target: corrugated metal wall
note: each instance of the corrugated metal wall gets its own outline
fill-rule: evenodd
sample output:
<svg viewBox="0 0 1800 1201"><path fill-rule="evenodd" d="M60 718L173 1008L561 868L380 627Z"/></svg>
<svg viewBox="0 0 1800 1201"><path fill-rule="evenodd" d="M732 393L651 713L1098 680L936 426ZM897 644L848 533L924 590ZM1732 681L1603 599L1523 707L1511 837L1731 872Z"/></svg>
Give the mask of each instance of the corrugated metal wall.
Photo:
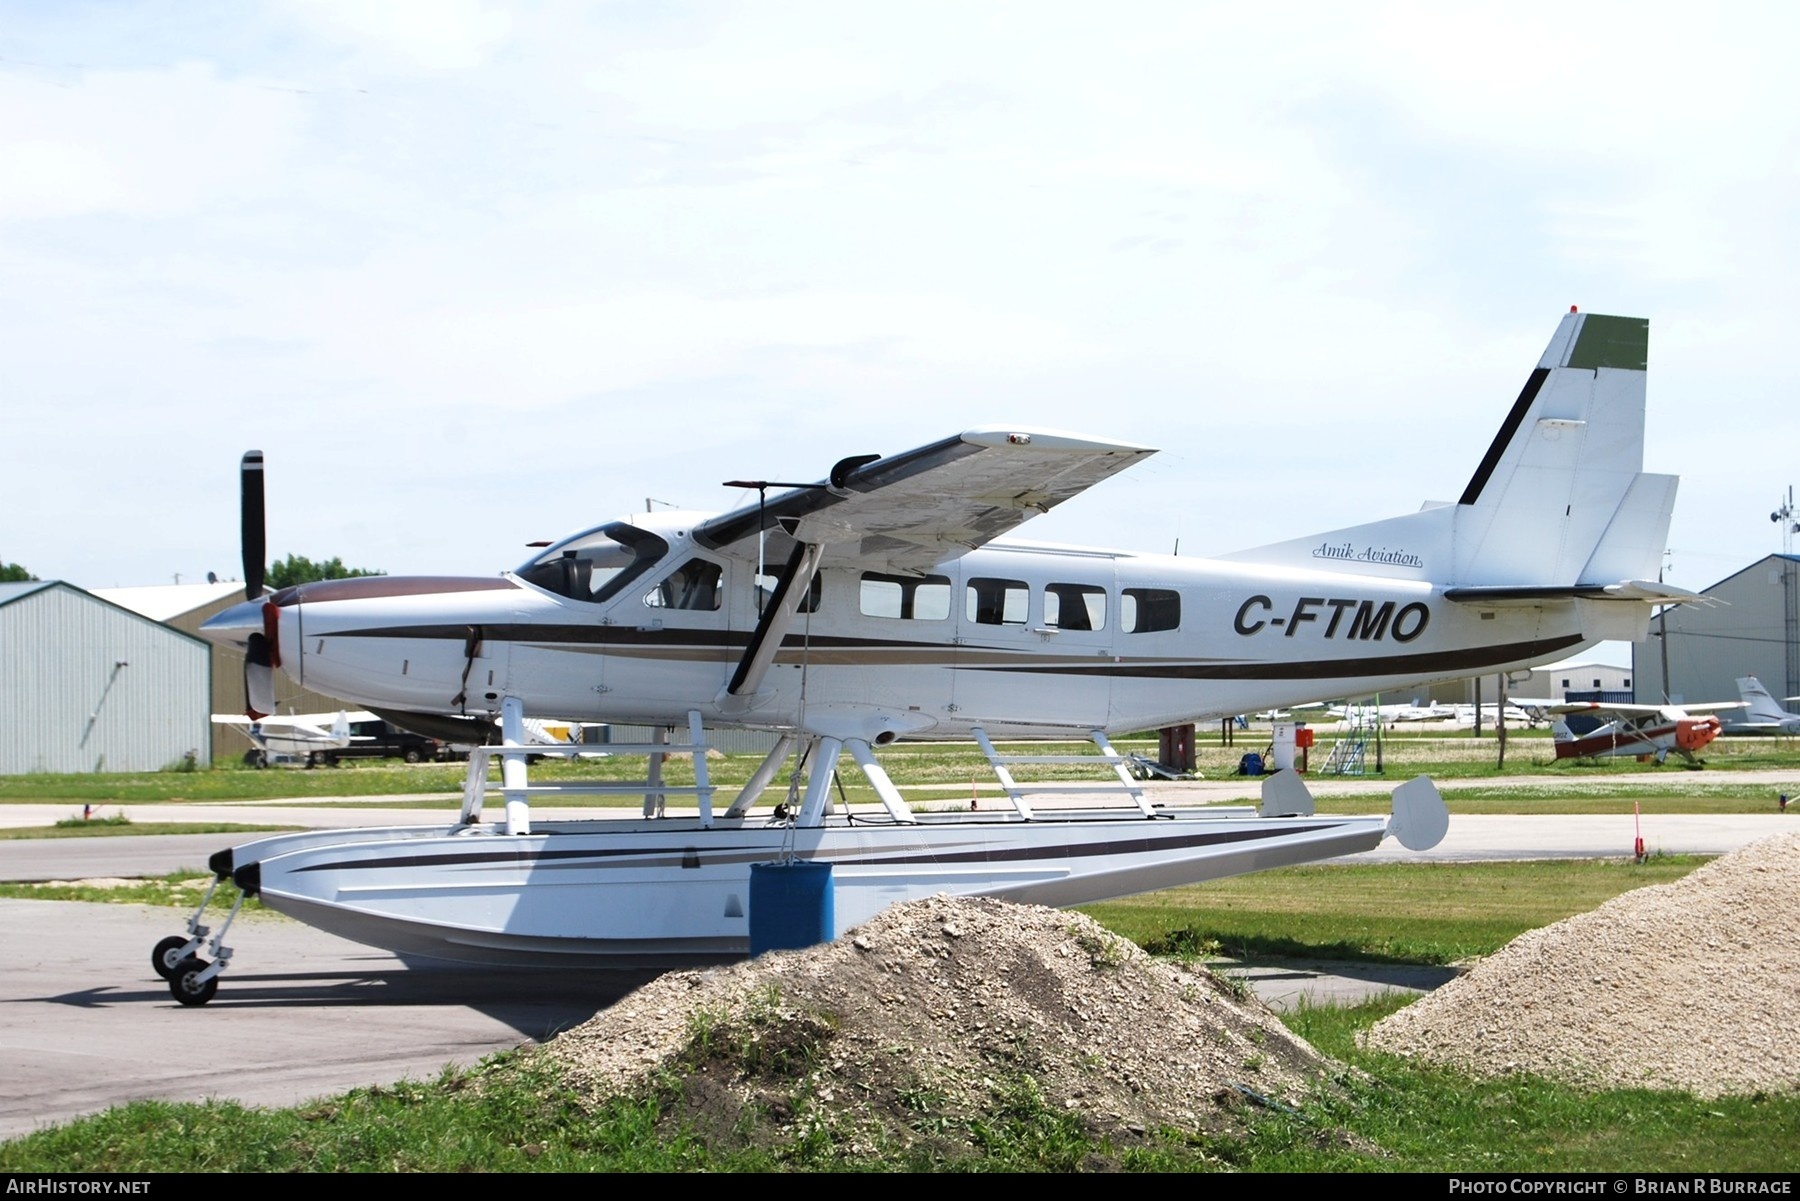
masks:
<svg viewBox="0 0 1800 1201"><path fill-rule="evenodd" d="M1800 653L1792 610L1797 589L1795 579L1796 560L1773 554L1702 591L1724 603L1712 606L1679 606L1667 613L1669 690L1673 700L1696 704L1737 700L1736 677L1755 675L1776 698L1800 692L1800 671L1790 673L1790 662ZM1659 640L1664 618L1652 618L1650 639L1634 645L1635 691L1640 704L1663 702L1662 648Z"/></svg>
<svg viewBox="0 0 1800 1201"><path fill-rule="evenodd" d="M52 584L0 606L0 774L156 770L180 761L191 749L203 766L210 761L209 656L207 645L64 584Z"/></svg>

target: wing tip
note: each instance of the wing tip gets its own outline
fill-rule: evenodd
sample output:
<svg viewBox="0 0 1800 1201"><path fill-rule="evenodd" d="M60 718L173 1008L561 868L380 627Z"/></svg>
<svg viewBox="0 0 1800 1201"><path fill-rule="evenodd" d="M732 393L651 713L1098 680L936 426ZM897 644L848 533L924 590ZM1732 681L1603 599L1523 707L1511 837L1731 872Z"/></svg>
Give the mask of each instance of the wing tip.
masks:
<svg viewBox="0 0 1800 1201"><path fill-rule="evenodd" d="M991 425L965 430L960 437L966 443L989 447L1016 447L1048 452L1109 452L1145 455L1156 453L1158 448L1070 431L1038 427Z"/></svg>

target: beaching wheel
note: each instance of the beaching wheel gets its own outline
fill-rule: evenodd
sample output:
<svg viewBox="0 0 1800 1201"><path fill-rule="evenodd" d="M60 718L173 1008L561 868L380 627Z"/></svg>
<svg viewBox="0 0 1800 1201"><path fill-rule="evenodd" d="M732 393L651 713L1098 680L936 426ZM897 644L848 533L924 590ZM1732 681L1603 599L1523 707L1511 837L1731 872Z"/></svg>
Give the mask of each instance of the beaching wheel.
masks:
<svg viewBox="0 0 1800 1201"><path fill-rule="evenodd" d="M202 982L197 979L209 966L206 961L195 956L190 956L178 965L169 980L170 991L175 1000L185 1006L202 1006L209 1002L217 992L218 982L216 976Z"/></svg>
<svg viewBox="0 0 1800 1201"><path fill-rule="evenodd" d="M156 973L166 980L172 979L182 959L181 953L187 945L189 940L181 936L170 936L159 941L152 950L151 963Z"/></svg>

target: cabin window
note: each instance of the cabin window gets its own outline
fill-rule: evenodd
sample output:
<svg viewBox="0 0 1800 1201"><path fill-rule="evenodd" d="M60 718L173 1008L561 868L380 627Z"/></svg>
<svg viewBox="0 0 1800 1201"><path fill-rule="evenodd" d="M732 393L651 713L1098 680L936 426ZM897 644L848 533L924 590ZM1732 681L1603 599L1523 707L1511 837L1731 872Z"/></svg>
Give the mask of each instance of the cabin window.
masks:
<svg viewBox="0 0 1800 1201"><path fill-rule="evenodd" d="M863 615L904 620L944 620L950 616L950 580L943 576L908 576L880 573L864 573L861 579L860 608Z"/></svg>
<svg viewBox="0 0 1800 1201"><path fill-rule="evenodd" d="M1125 633L1143 633L1178 629L1180 622L1180 595L1173 590L1144 588L1127 588L1122 591L1120 611L1121 627Z"/></svg>
<svg viewBox="0 0 1800 1201"><path fill-rule="evenodd" d="M1046 586L1044 600L1044 622L1046 626L1073 631L1102 631L1106 624L1107 594L1104 588L1093 585L1054 583Z"/></svg>
<svg viewBox="0 0 1800 1201"><path fill-rule="evenodd" d="M645 604L654 607L693 611L717 611L721 605L721 584L722 570L720 565L701 558L693 558L667 577L645 597Z"/></svg>
<svg viewBox="0 0 1800 1201"><path fill-rule="evenodd" d="M991 578L975 578L969 580L966 588L965 617L969 622L988 625L1022 625L1027 621L1029 606L1029 589L1023 581Z"/></svg>
<svg viewBox="0 0 1800 1201"><path fill-rule="evenodd" d="M764 611L774 596L778 581L778 577L772 575L763 574L756 576L756 607L759 614ZM817 613L822 593L823 570L815 572L806 595L801 601L797 613Z"/></svg>
<svg viewBox="0 0 1800 1201"><path fill-rule="evenodd" d="M668 545L660 536L622 522L615 522L574 536L554 545L516 573L522 580L548 591L577 600L599 602L612 598L634 581L653 569L668 551Z"/></svg>

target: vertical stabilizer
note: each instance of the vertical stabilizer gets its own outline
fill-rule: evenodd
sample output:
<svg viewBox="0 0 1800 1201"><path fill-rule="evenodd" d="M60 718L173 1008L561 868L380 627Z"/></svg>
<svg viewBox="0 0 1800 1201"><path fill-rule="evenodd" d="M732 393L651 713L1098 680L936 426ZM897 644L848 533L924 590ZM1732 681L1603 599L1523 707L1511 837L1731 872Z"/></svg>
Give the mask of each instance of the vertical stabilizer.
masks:
<svg viewBox="0 0 1800 1201"><path fill-rule="evenodd" d="M1746 712L1734 724L1773 726L1776 732L1785 733L1800 731L1800 716L1783 708L1756 676L1736 678L1736 684Z"/></svg>
<svg viewBox="0 0 1800 1201"><path fill-rule="evenodd" d="M1426 580L1452 586L1570 586L1655 578L1674 501L1676 478L1642 473L1648 339L1647 320L1571 312L1565 315L1455 504L1432 505L1418 512L1225 556L1229 560L1312 567Z"/></svg>
<svg viewBox="0 0 1800 1201"><path fill-rule="evenodd" d="M1457 503L1454 557L1456 578L1463 583L1571 585L1653 575L1673 498L1673 480L1637 487L1642 467L1649 322L1642 319L1572 313L1566 315ZM1603 581L1582 579L1617 518L1619 546L1609 559L1627 571L1610 571ZM1654 543L1647 561L1641 561L1646 542Z"/></svg>

